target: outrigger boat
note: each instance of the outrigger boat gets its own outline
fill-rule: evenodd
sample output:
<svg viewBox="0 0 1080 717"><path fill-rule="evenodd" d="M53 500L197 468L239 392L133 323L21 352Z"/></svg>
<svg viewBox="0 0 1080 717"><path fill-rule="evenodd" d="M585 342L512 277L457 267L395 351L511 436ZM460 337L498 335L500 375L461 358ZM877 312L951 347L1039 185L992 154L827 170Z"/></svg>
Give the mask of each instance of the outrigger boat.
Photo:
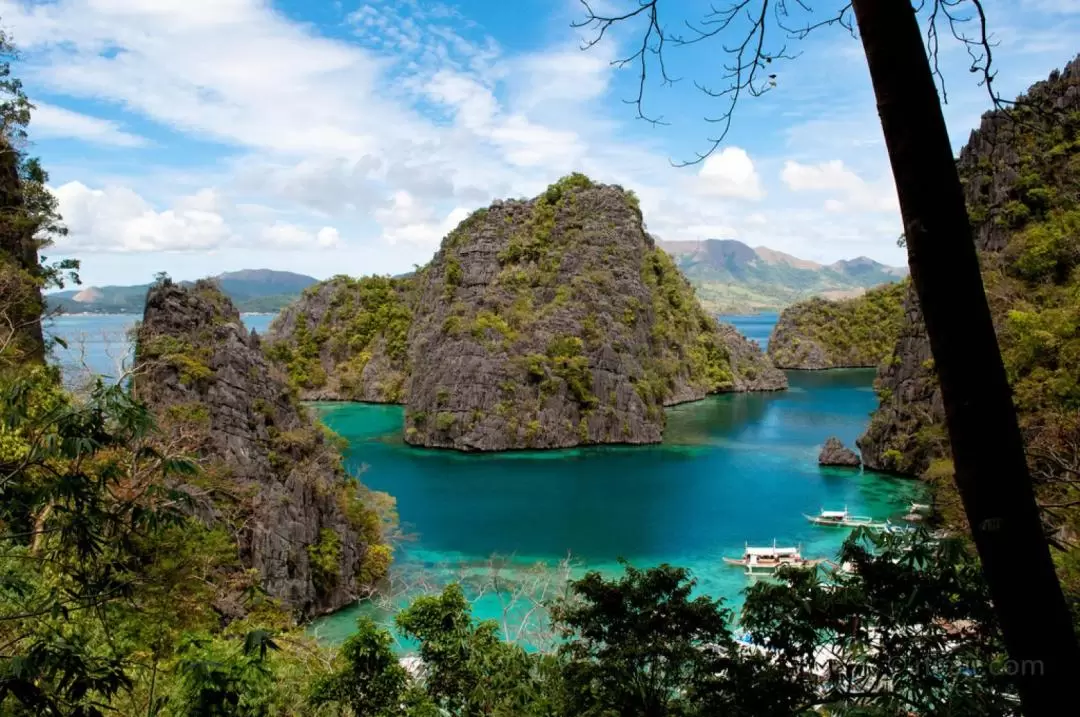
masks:
<svg viewBox="0 0 1080 717"><path fill-rule="evenodd" d="M822 509L818 515L814 516L804 514L805 518L815 525L825 526L848 527L859 527L882 528L886 527L884 523L876 523L872 518L864 516L854 516L849 513L846 507L841 511L827 511Z"/></svg>
<svg viewBox="0 0 1080 717"><path fill-rule="evenodd" d="M779 567L812 568L822 563L824 559L806 559L802 557L800 548L794 547L777 547L775 540L772 547L753 547L746 545L743 556L739 559L724 557L724 562L729 565L745 567L748 575L774 573Z"/></svg>

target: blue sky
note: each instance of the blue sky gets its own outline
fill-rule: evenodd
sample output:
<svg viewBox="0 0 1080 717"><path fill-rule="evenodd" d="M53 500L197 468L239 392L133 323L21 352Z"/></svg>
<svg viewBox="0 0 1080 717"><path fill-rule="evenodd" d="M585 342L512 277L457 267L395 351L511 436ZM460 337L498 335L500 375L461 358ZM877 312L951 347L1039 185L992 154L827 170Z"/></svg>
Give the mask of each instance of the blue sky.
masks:
<svg viewBox="0 0 1080 717"><path fill-rule="evenodd" d="M428 260L443 236L470 211L500 197L530 196L571 170L637 190L650 231L666 240L733 238L820 261L867 255L884 262L902 264L899 216L860 44L842 30L826 29L790 46L799 59L776 65L777 88L740 104L725 144L705 163L677 169L668 161L692 158L714 129L701 119L720 108L693 87L694 80L715 86L723 59L715 42L669 52L672 87L649 82L646 109L670 123L660 127L641 122L625 99L635 95L636 70L611 66L639 40L641 26L621 26L586 53L571 22L584 16L577 0L464 0L448 3L419 0L59 0L42 4L0 0L0 22L24 52L17 69L37 107L30 136L50 175L71 235L50 252L82 259L85 284L143 283L162 269L181 279L245 268L288 269L324 278L336 274L399 273ZM1010 97L1080 52L1080 4L1071 0L988 0L1001 92ZM988 103L959 44L943 42L942 60L950 101L945 110L954 146L958 149ZM707 1L660 0L661 19L668 28L702 17ZM603 8L631 8L637 0L601 0ZM837 0L819 0L814 8L824 14Z"/></svg>

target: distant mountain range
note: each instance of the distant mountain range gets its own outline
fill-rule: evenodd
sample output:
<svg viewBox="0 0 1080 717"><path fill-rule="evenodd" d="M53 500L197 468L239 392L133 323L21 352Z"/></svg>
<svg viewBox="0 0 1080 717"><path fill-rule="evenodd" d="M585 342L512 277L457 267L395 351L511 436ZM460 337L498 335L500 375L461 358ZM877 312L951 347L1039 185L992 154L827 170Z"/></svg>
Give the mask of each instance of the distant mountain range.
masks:
<svg viewBox="0 0 1080 717"><path fill-rule="evenodd" d="M674 257L679 267L689 278L706 308L717 313L745 313L764 310L777 310L809 297L847 298L859 295L869 288L898 280L907 275L907 268L891 267L864 257L823 265L764 247L752 248L740 241L709 239L701 241L658 241L659 245ZM223 273L215 277L222 289L242 312L276 312L296 299L304 289L317 283L316 278L291 272L259 269ZM51 293L46 296L49 307L65 313L101 313L142 314L148 283L143 285L88 287Z"/></svg>
<svg viewBox="0 0 1080 717"><path fill-rule="evenodd" d="M891 267L865 257L839 261L824 265L764 247L753 248L736 240L707 239L702 241L658 241L659 245L675 258L677 264L690 280L705 307L717 313L745 313L751 311L776 310L812 296L836 299L856 296L877 285L898 281L909 273L906 267Z"/></svg>
<svg viewBox="0 0 1080 717"><path fill-rule="evenodd" d="M302 291L319 281L312 277L290 272L258 269L227 272L213 277L241 312L276 312L299 296ZM76 290L68 290L46 294L46 300L50 309L58 309L63 313L104 313L139 314L143 312L146 294L150 284L131 286L86 287ZM187 285L192 282L179 282Z"/></svg>

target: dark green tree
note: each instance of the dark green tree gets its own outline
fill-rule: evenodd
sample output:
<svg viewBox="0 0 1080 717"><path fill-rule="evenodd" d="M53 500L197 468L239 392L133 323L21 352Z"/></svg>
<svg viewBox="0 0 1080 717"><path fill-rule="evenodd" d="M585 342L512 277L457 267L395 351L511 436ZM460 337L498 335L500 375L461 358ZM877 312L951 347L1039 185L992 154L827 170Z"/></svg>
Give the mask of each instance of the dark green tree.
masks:
<svg viewBox="0 0 1080 717"><path fill-rule="evenodd" d="M357 622L357 631L346 640L341 649L339 661L343 663L341 668L313 685L310 699L314 706L332 704L349 707L355 717L388 717L404 714L403 707L409 677L392 650L392 638L387 631L378 627L369 618L360 618Z"/></svg>
<svg viewBox="0 0 1080 717"><path fill-rule="evenodd" d="M180 647L179 673L181 677L179 693L176 697L173 713L183 717L260 717L271 714L269 697L272 690L273 674L268 658L269 652L278 650L278 646L265 631L254 631L248 634L242 645L204 635L189 636Z"/></svg>
<svg viewBox="0 0 1080 717"><path fill-rule="evenodd" d="M57 202L46 186L48 176L37 159L26 155L27 129L33 107L26 95L20 80L11 74L11 61L16 57L16 51L8 36L0 30L0 369L6 363L29 361L39 363L44 361L47 348L40 321L44 308L42 289L63 286L66 279L78 284L78 262L71 259L50 263L38 253L67 232L57 211Z"/></svg>
<svg viewBox="0 0 1080 717"><path fill-rule="evenodd" d="M572 583L572 596L554 607L553 619L567 641L560 651L564 664L566 714L653 717L718 714L735 715L789 714L808 698L802 686L774 671L765 659L743 652L733 639L729 626L733 616L720 602L704 596L692 597L695 584L685 569L664 565L644 571L626 564L623 577L608 580L595 571ZM762 685L771 685L769 690L758 689Z"/></svg>
<svg viewBox="0 0 1080 717"><path fill-rule="evenodd" d="M781 582L759 582L749 589L740 622L758 650L788 674L801 675L805 683L817 682L819 706L833 712L857 709L867 715L964 715L1009 714L1018 700L989 594L978 564L957 539L933 540L925 533L885 534L862 530L844 544L839 559L847 568L823 580L817 572L792 570L781 574Z"/></svg>
<svg viewBox="0 0 1080 717"><path fill-rule="evenodd" d="M495 621L475 622L460 586L452 584L439 595L420 597L396 617L396 624L404 635L421 643L418 654L424 665L424 686L433 703L451 715L497 714L537 715L546 713L548 697L545 682L547 658L529 654L522 647L502 641Z"/></svg>

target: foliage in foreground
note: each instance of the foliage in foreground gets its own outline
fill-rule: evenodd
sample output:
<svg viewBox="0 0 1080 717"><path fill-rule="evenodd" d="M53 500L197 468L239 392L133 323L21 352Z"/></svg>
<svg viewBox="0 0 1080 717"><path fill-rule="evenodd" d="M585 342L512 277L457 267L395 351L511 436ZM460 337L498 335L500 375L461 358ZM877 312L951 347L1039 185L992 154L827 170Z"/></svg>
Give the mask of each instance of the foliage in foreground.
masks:
<svg viewBox="0 0 1080 717"><path fill-rule="evenodd" d="M366 621L336 654L301 637L277 608L252 594L246 617L229 623L213 608L217 587L236 559L229 537L189 516L176 482L195 467L155 444L153 417L122 388L100 386L86 402L75 402L49 382L21 378L5 383L0 426L4 448L0 465L0 713L18 715L420 715L791 715L824 706L832 713L953 715L1010 713L1012 689L978 567L958 544L917 534L901 536L858 535L845 545L840 559L856 569L825 580L814 574L796 571L751 587L741 617L745 638L731 632L732 614L720 601L697 595L687 571L666 565L607 578L593 572L571 583L569 594L551 606L552 627L563 637L558 649L541 654L504 640L496 623L475 621L461 587L419 598L396 618L397 630L420 647L413 671L398 663L389 633Z"/></svg>
<svg viewBox="0 0 1080 717"><path fill-rule="evenodd" d="M657 716L851 714L878 716L1015 714L1015 697L978 566L956 541L931 541L925 533L889 537L863 533L847 541L840 558L855 569L824 580L814 573L794 571L751 587L740 620L746 633L738 640L730 629L732 614L718 601L694 594L694 582L685 570L665 565L643 571L627 566L624 575L610 579L593 572L571 583L570 596L555 603L551 618L564 639L558 650L543 655L500 640L494 623L474 621L460 589L453 585L440 595L421 598L397 617L398 630L419 643L419 662L411 675L394 657L390 635L365 619L342 648L333 673L313 685L311 702L323 708L336 706L353 715L524 715Z"/></svg>

